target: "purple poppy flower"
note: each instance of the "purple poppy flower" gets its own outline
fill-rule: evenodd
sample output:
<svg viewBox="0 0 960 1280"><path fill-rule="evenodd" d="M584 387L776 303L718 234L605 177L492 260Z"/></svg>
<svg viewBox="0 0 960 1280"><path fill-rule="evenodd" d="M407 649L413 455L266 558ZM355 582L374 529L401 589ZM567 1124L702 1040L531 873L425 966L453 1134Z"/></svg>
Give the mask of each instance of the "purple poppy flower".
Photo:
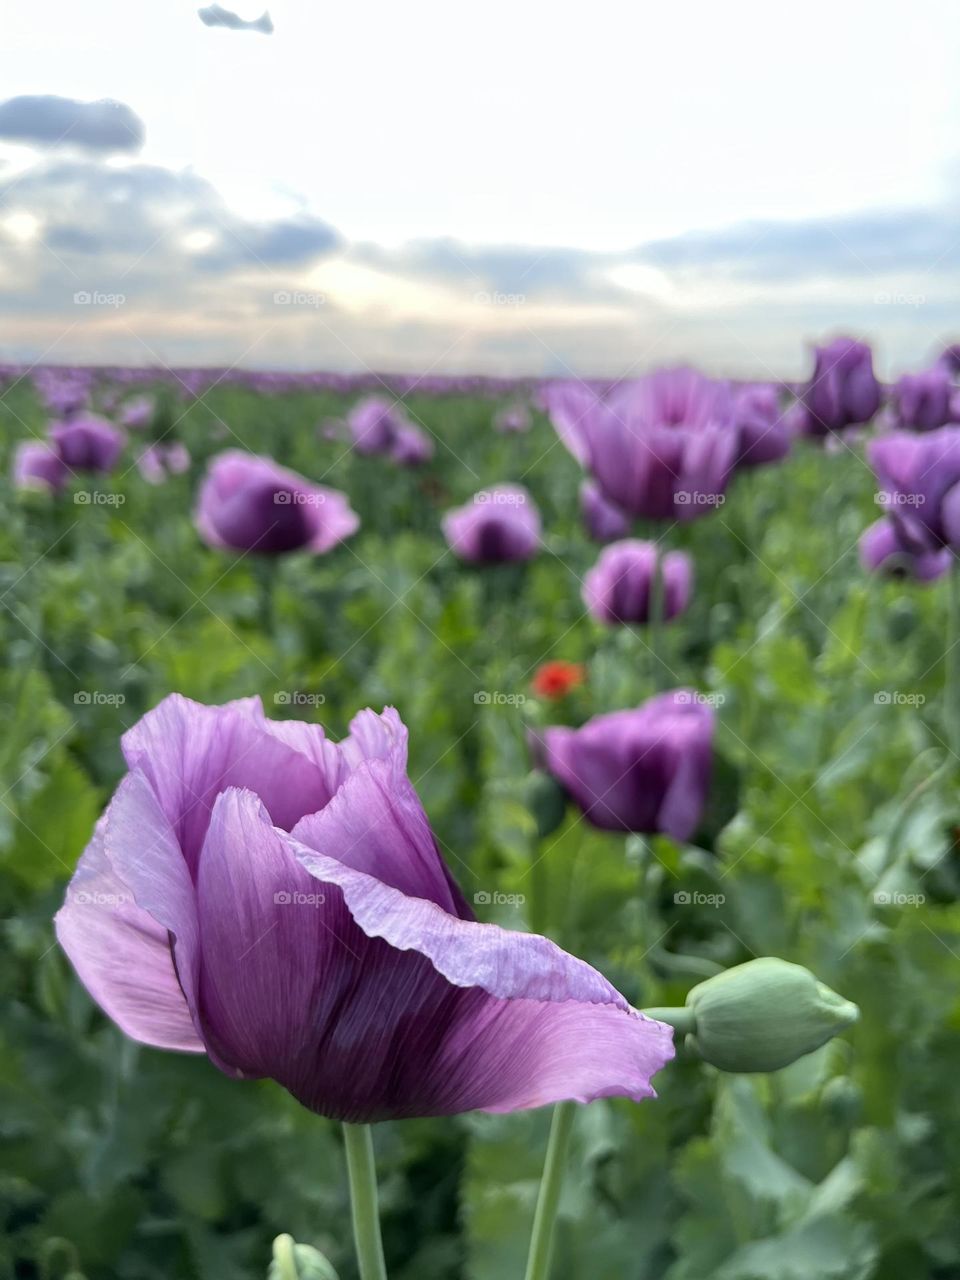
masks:
<svg viewBox="0 0 960 1280"><path fill-rule="evenodd" d="M379 396L369 396L360 401L350 410L346 421L356 452L368 455L389 453L393 447L398 430L404 418L396 403Z"/></svg>
<svg viewBox="0 0 960 1280"><path fill-rule="evenodd" d="M495 414L493 420L493 429L502 434L510 434L523 433L529 430L531 425L531 418L529 409L525 404L515 403L504 407Z"/></svg>
<svg viewBox="0 0 960 1280"><path fill-rule="evenodd" d="M672 551L662 555L655 543L631 539L610 544L601 554L596 564L586 573L582 594L587 609L596 620L609 626L621 624L644 624L649 622L654 576L658 566L662 579L663 618L667 620L674 618L684 611L688 605L692 588L693 566L690 556L680 551Z"/></svg>
<svg viewBox="0 0 960 1280"><path fill-rule="evenodd" d="M14 486L20 489L45 489L58 493L67 482L69 470L56 450L41 442L22 442L17 447L13 458L12 478Z"/></svg>
<svg viewBox="0 0 960 1280"><path fill-rule="evenodd" d="M445 866L416 792L406 776L406 732L395 711L359 713L343 743L331 742L318 724L265 719L258 698L208 708L173 694L123 736L128 772L96 827L56 919L57 936L84 985L103 1010L132 1038L157 1047L207 1054L220 1071L237 1078L274 1078L308 1109L352 1123L480 1110L504 1113L570 1099L652 1096L650 1078L673 1056L671 1029L637 1013L600 974L544 938L478 923Z"/></svg>
<svg viewBox="0 0 960 1280"><path fill-rule="evenodd" d="M119 419L126 428L134 430L139 430L149 426L153 418L155 410L154 402L150 396L140 396L128 401L123 407Z"/></svg>
<svg viewBox="0 0 960 1280"><path fill-rule="evenodd" d="M544 768L563 786L591 824L601 829L651 834L663 831L679 841L689 839L700 822L710 785L714 715L711 707L693 691L680 689L657 695L639 707L594 717L578 729L556 726L544 730L536 752Z"/></svg>
<svg viewBox="0 0 960 1280"><path fill-rule="evenodd" d="M933 582L948 572L954 555L948 547L935 551L912 552L904 547L898 535L897 528L891 518L881 518L870 526L859 539L859 550L861 563L866 570L891 576L908 577L924 583Z"/></svg>
<svg viewBox="0 0 960 1280"><path fill-rule="evenodd" d="M938 359L937 363L948 370L951 375L955 376L960 373L960 344L950 344L944 348Z"/></svg>
<svg viewBox="0 0 960 1280"><path fill-rule="evenodd" d="M788 414L780 407L780 396L776 387L769 384L757 384L740 388L735 392L734 413L740 439L737 463L738 467L751 467L779 461L790 452L794 434Z"/></svg>
<svg viewBox="0 0 960 1280"><path fill-rule="evenodd" d="M604 399L584 384L557 384L544 390L543 399L560 438L598 483L606 498L634 517L691 521L722 504L724 492L740 451L730 385L708 378L690 369L669 369L618 386Z"/></svg>
<svg viewBox="0 0 960 1280"><path fill-rule="evenodd" d="M895 384L892 391L892 405L896 424L901 427L921 431L927 431L945 425L953 420L953 400L954 390L951 375L944 366L935 366L929 370L902 376Z"/></svg>
<svg viewBox="0 0 960 1280"><path fill-rule="evenodd" d="M581 518L588 534L595 542L606 543L626 536L630 530L630 521L628 516L606 498L597 484L592 479L585 479L581 484L579 492Z"/></svg>
<svg viewBox="0 0 960 1280"><path fill-rule="evenodd" d="M822 347L816 347L814 372L802 395L807 412L810 434L819 435L867 422L877 413L881 402L881 387L873 373L871 349L868 345L850 338L840 337Z"/></svg>
<svg viewBox="0 0 960 1280"><path fill-rule="evenodd" d="M158 442L147 447L137 458L137 467L142 477L149 483L156 485L163 484L170 475L185 473L189 468L191 459L188 450L182 442L174 441L169 443Z"/></svg>
<svg viewBox="0 0 960 1280"><path fill-rule="evenodd" d="M344 495L333 489L315 485L298 474L280 467L273 459L230 449L212 458L200 491L195 519L200 534L210 546L275 555L300 549L323 553L356 531L360 523Z"/></svg>
<svg viewBox="0 0 960 1280"><path fill-rule="evenodd" d="M902 549L916 555L948 546L960 552L960 427L946 426L921 434L897 432L874 439L868 447L868 458L881 486L878 501L886 510Z"/></svg>
<svg viewBox="0 0 960 1280"><path fill-rule="evenodd" d="M87 407L92 380L92 376L88 371L50 368L37 370L34 375L33 381L44 404L49 411L59 417L66 419Z"/></svg>
<svg viewBox="0 0 960 1280"><path fill-rule="evenodd" d="M391 458L401 465L413 467L423 465L433 457L434 449L433 442L427 434L414 424L405 422L398 427L390 451Z"/></svg>
<svg viewBox="0 0 960 1280"><path fill-rule="evenodd" d="M84 414L56 424L50 428L50 438L64 463L71 471L80 472L108 473L114 468L122 451L126 438L119 429L107 420L92 414Z"/></svg>
<svg viewBox="0 0 960 1280"><path fill-rule="evenodd" d="M476 493L468 503L447 513L442 520L443 531L449 545L456 555L468 562L489 563L526 560L535 555L540 545L540 520L538 511L526 489L515 485L502 485Z"/></svg>

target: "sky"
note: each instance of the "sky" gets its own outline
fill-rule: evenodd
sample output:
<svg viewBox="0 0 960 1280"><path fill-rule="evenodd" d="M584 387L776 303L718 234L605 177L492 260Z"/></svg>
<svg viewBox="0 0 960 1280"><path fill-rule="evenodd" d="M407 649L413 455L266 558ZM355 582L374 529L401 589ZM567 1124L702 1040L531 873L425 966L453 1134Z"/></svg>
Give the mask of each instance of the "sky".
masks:
<svg viewBox="0 0 960 1280"><path fill-rule="evenodd" d="M945 339L960 337L960 154L960 8L948 0L915 0L906 13L891 4L811 0L798 12L755 0L670 5L602 0L588 6L493 0L473 8L427 1L329 6L297 0L269 4L273 33L208 24L183 0L33 0L5 13L0 62L0 360L549 374L620 375L683 360L738 377L802 376L813 340L844 331L869 338L888 376L926 362ZM242 22L258 18L264 6L240 1L225 6Z"/></svg>

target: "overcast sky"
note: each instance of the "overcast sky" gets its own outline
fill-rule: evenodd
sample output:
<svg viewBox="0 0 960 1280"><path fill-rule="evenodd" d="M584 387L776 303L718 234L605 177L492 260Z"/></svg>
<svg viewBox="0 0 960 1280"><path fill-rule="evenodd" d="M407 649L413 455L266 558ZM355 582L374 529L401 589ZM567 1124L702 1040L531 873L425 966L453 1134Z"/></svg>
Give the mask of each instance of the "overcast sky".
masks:
<svg viewBox="0 0 960 1280"><path fill-rule="evenodd" d="M923 361L944 337L960 336L957 126L960 122L960 8L948 0L916 0L907 10L891 4L810 0L800 12L757 0L667 5L631 2L570 5L495 0L473 7L436 3L323 5L307 0L271 3L272 34L205 24L186 0L35 0L4 13L0 78L0 358L410 369L618 373L685 358L719 371L761 376L802 372L807 339L844 330L872 337L887 373ZM241 2L224 6L244 21L258 18L263 6Z"/></svg>

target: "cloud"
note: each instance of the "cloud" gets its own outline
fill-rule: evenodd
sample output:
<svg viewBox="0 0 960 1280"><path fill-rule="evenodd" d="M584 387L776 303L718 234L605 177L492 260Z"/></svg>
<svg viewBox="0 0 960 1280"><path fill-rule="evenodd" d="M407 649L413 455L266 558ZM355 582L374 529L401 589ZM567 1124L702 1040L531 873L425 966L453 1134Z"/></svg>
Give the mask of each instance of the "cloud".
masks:
<svg viewBox="0 0 960 1280"><path fill-rule="evenodd" d="M214 3L197 11L202 22L209 27L218 27L234 30L252 30L267 34L272 34L274 27L269 12L265 11L257 20L244 20L235 13L224 8L218 4Z"/></svg>
<svg viewBox="0 0 960 1280"><path fill-rule="evenodd" d="M37 219L38 234L34 252L39 258L46 250L55 255L68 272L91 273L105 280L119 277L150 282L177 273L225 274L242 268L305 267L339 247L340 237L327 223L309 214L259 223L246 219L228 207L214 187L196 173L143 164L119 168L106 165L65 161L45 164L5 179L0 173L0 199Z"/></svg>
<svg viewBox="0 0 960 1280"><path fill-rule="evenodd" d="M97 152L138 151L144 142L144 124L130 107L122 103L106 100L87 102L51 95L28 95L11 98L0 104L0 139L49 147L60 145L74 146Z"/></svg>
<svg viewBox="0 0 960 1280"><path fill-rule="evenodd" d="M827 276L859 277L911 270L926 271L960 268L960 239L957 235L957 209L945 208L910 209L801 221L743 223L720 231L691 233L642 245L632 255L636 260L675 270L730 273L748 279L804 280Z"/></svg>

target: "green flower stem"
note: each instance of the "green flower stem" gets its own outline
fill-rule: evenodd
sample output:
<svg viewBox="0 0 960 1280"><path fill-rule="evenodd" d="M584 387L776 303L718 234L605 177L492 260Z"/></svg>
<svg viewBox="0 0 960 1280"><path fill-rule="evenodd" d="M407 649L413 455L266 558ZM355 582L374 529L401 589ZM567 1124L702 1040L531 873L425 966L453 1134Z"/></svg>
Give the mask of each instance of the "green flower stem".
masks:
<svg viewBox="0 0 960 1280"><path fill-rule="evenodd" d="M945 702L947 739L952 757L951 768L955 767L960 753L960 686L960 559L954 553L949 574L948 615L945 656Z"/></svg>
<svg viewBox="0 0 960 1280"><path fill-rule="evenodd" d="M680 1035L692 1034L695 1028L695 1017L693 1011L686 1007L652 1007L641 1010L644 1015L671 1026Z"/></svg>
<svg viewBox="0 0 960 1280"><path fill-rule="evenodd" d="M659 543L655 541L656 554L650 592L648 627L649 631L649 646L652 654L653 686L655 692L660 692L665 686L665 674L667 667L663 657L663 635L665 608L665 583L662 565L662 552Z"/></svg>
<svg viewBox="0 0 960 1280"><path fill-rule="evenodd" d="M576 1107L574 1102L560 1102L554 1109L544 1167L534 1219L530 1249L524 1280L548 1280L554 1237L555 1223Z"/></svg>
<svg viewBox="0 0 960 1280"><path fill-rule="evenodd" d="M386 1270L379 1222L378 1199L371 1126L345 1124L343 1130L351 1198L353 1230L361 1280L386 1280Z"/></svg>

